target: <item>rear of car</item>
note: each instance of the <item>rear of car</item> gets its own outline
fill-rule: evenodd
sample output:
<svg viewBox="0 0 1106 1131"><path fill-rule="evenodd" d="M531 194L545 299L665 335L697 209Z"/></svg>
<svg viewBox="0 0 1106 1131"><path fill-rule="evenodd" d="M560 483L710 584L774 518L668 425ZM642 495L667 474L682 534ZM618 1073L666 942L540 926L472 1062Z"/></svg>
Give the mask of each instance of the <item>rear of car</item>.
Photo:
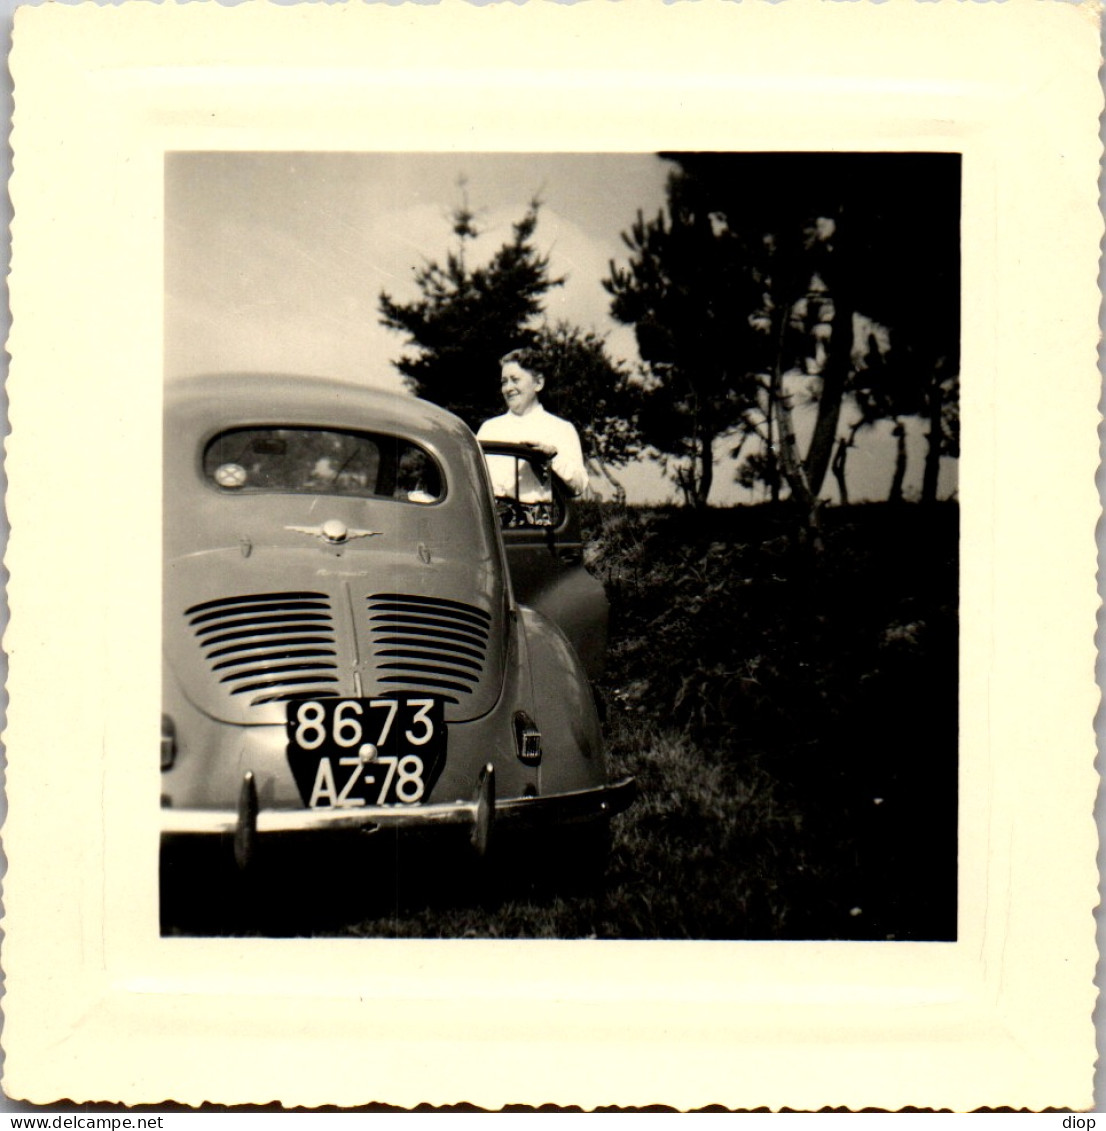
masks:
<svg viewBox="0 0 1106 1131"><path fill-rule="evenodd" d="M610 783L585 667L555 620L516 600L483 456L465 424L429 403L332 381L265 376L199 378L170 385L166 398L164 505L162 824L164 838L209 837L232 842L239 866L249 865L267 835L460 825L476 848L484 851L496 821L539 827L584 820L603 821L629 801L633 783Z"/></svg>

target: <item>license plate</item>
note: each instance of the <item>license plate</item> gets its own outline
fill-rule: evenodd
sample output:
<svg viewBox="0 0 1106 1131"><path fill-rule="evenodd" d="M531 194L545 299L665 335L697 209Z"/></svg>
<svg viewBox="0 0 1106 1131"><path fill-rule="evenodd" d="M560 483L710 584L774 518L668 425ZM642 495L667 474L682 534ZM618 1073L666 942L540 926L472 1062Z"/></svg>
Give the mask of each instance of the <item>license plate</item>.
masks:
<svg viewBox="0 0 1106 1131"><path fill-rule="evenodd" d="M303 800L309 808L359 808L367 806L415 806L427 798L445 762L446 734L443 701L433 696L398 694L367 699L316 698L290 702L287 707L287 751L290 767Z"/></svg>

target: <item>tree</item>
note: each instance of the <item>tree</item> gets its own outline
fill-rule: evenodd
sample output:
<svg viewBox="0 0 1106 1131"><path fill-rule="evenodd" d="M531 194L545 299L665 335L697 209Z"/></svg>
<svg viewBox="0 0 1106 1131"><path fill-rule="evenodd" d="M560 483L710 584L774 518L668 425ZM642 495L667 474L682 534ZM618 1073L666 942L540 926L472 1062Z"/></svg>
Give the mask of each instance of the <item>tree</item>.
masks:
<svg viewBox="0 0 1106 1131"><path fill-rule="evenodd" d="M772 479L774 497L781 472L793 495L813 510L828 463L853 342L825 350L835 308L820 277L832 250L833 220L804 213L788 192L770 192L777 184L728 176L728 160L720 155L671 155L679 167L667 180L668 212L647 223L641 215L623 239L632 254L628 268L612 265L604 285L612 295L612 315L635 328L639 350L650 374L640 417L643 435L663 462L674 461L676 481L690 504L703 505L712 486L715 440L730 433L749 436L757 434L768 451L754 465ZM814 439L805 458L798 451L784 374L820 350L825 374ZM803 325L808 310L826 311L811 330ZM837 312L838 324L851 326L851 310ZM834 356L845 349L844 362Z"/></svg>
<svg viewBox="0 0 1106 1131"><path fill-rule="evenodd" d="M399 303L383 291L378 302L383 325L407 335L407 343L417 351L394 362L412 391L453 411L474 428L490 416L503 410L497 381L499 357L512 349L536 344L545 294L565 281L549 275L549 256L540 254L533 243L541 204L535 197L520 220L512 226L512 235L484 266L470 267L466 260L466 247L479 233L467 200L452 213L452 230L458 242L442 264L431 259L416 270L414 279L422 297L410 303Z"/></svg>
<svg viewBox="0 0 1106 1131"><path fill-rule="evenodd" d="M656 452L691 506L706 505L713 481L715 440L733 430L756 399L756 388L745 369L742 344L752 334L746 316L755 300L755 285L732 238L716 228L716 220L696 181L676 173L669 177L667 217L663 211L647 222L641 212L623 240L631 254L628 266L619 268L613 261L603 285L612 296L611 311L617 320L634 327L639 351L646 367L646 379L640 389L639 421L642 437Z"/></svg>
<svg viewBox="0 0 1106 1131"><path fill-rule="evenodd" d="M894 199L893 209L884 203L884 211L896 222L884 224L887 237L879 247L864 298L866 312L888 329L890 341L887 370L902 414L919 416L927 424L927 446L921 502L935 503L941 455L958 456L960 329L960 157L954 154L902 155L883 180ZM916 163L924 159L927 176L918 176Z"/></svg>
<svg viewBox="0 0 1106 1131"><path fill-rule="evenodd" d="M533 347L539 358L537 367L547 383L541 399L550 410L572 422L578 430L585 459L611 484L617 500L625 501L625 489L611 472L611 467L620 467L641 453L641 443L637 420L639 391L627 366L610 358L606 350L604 339L593 331L583 331L562 319L553 326L543 325L537 332Z"/></svg>
<svg viewBox="0 0 1106 1131"><path fill-rule="evenodd" d="M930 420L925 496L935 496L937 457L954 449L947 420L953 420L959 334L959 157L949 154L699 154L665 154L677 166L668 186L670 220L639 221L624 238L633 256L628 269L610 268L614 316L635 324L640 348L661 399L671 398L669 415L642 416L645 437L663 453L706 455L704 443L693 449L690 419L704 415L718 427L761 437L758 469L775 482L780 474L816 524L820 493L834 453L843 402L856 389L870 347L865 327L877 322L889 333L895 359L881 374L891 383L879 394L891 415L918 414ZM816 418L807 451L798 451L793 420L796 373L803 373ZM700 466L695 485L710 484L710 471ZM838 471L844 475L844 450L839 448Z"/></svg>
<svg viewBox="0 0 1106 1131"><path fill-rule="evenodd" d="M380 294L381 323L405 334L416 352L393 362L414 392L455 412L475 429L489 417L504 411L497 379L499 358L511 350L525 346L539 358L534 368L546 379L547 389L542 399L551 410L573 422L580 434L585 459L610 482L619 498L625 491L610 472L640 453L636 416L637 390L628 367L609 358L603 338L561 320L552 327L543 319L546 292L565 283L563 277L550 277L548 256L538 252L534 240L541 202L535 198L520 221L512 226L512 238L501 246L485 266L469 266L468 251L479 233L467 199L451 214L452 230L457 242L442 264L430 260L417 269L414 277L422 297L411 303L398 303L386 293Z"/></svg>
<svg viewBox="0 0 1106 1131"><path fill-rule="evenodd" d="M904 383L896 379L895 367L889 366L886 333L877 333L877 327L869 327L864 355L857 359L848 391L858 414L846 435L839 435L831 466L831 470L837 482L841 503L847 505L849 500L846 472L848 452L853 448L859 431L873 428L879 420L888 419L894 421L893 436L896 441L896 463L888 501L900 501L906 469L905 429L900 417L912 414L917 410L917 398L913 383Z"/></svg>

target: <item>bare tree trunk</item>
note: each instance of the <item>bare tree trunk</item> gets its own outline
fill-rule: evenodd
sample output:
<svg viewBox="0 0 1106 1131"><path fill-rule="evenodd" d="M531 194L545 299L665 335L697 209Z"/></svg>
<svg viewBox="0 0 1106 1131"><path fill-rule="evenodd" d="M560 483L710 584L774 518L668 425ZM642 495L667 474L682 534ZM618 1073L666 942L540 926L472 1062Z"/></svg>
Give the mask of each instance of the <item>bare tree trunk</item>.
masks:
<svg viewBox="0 0 1106 1131"><path fill-rule="evenodd" d="M780 461L784 476L787 480L794 498L801 506L806 516L806 539L816 554L820 554L823 548L820 518L821 500L811 492L805 469L798 456L791 418L788 397L781 395L776 401L780 434Z"/></svg>
<svg viewBox="0 0 1106 1131"><path fill-rule="evenodd" d="M940 465L942 392L940 380L940 367L937 368L931 379L926 396L926 405L929 428L927 436L928 445L925 459L922 492L922 503L927 504L936 503Z"/></svg>
<svg viewBox="0 0 1106 1131"><path fill-rule="evenodd" d="M783 476L787 479L793 497L804 510L806 517L806 532L809 536L809 543L816 553L821 553L822 543L820 532L820 504L815 493L811 491L805 468L799 456L792 422L790 400L782 388L783 364L783 343L789 310L782 308L776 358L772 374L773 393L769 403L774 407L779 438L779 461Z"/></svg>
<svg viewBox="0 0 1106 1131"><path fill-rule="evenodd" d="M702 428L699 437L699 457L700 471L697 487L697 505L701 507L706 506L709 495L713 482L713 437L706 428Z"/></svg>
<svg viewBox="0 0 1106 1131"><path fill-rule="evenodd" d="M840 437L831 465L831 469L838 486L841 505L848 505L849 500L845 474L846 461L849 444L845 437Z"/></svg>
<svg viewBox="0 0 1106 1131"><path fill-rule="evenodd" d="M853 314L852 303L834 294L835 311L829 352L822 374L822 387L815 426L805 464L810 488L815 497L819 494L827 472L837 432L843 398L852 362L853 334Z"/></svg>
<svg viewBox="0 0 1106 1131"><path fill-rule="evenodd" d="M765 443L765 455L770 499L773 504L778 504L780 500L781 477L778 454L778 442L775 435L776 431L776 424L774 404L774 395L769 396L769 410L767 420L767 439ZM774 379L769 388L774 389Z"/></svg>
<svg viewBox="0 0 1106 1131"><path fill-rule="evenodd" d="M814 501L805 469L799 457L791 418L790 405L786 397L781 396L776 399L776 407L780 436L780 459L784 475L794 495L808 510Z"/></svg>
<svg viewBox="0 0 1106 1131"><path fill-rule="evenodd" d="M841 505L849 505L849 500L846 481L846 464L848 450L855 445L855 439L858 431L866 422L862 419L855 422L850 428L848 437L840 437L832 465L832 471L837 482L839 490Z"/></svg>
<svg viewBox="0 0 1106 1131"><path fill-rule="evenodd" d="M776 416L775 402L779 393L780 369L780 356L783 346L783 334L786 327L786 317L783 317L779 334L776 364L770 378L768 398L767 419L768 438L766 448L766 454L770 462L773 472L769 482L772 504L778 504L780 499L780 480L779 461L777 455L777 444L773 435Z"/></svg>
<svg viewBox="0 0 1106 1131"><path fill-rule="evenodd" d="M675 475L675 480L677 487L683 495L684 505L691 507L696 506L696 495L694 465L694 460L691 467L677 467Z"/></svg>
<svg viewBox="0 0 1106 1131"><path fill-rule="evenodd" d="M896 418L893 434L897 441L896 460L893 478L887 502L894 504L901 504L903 500L903 487L907 466L907 453L905 433L905 427L900 419Z"/></svg>

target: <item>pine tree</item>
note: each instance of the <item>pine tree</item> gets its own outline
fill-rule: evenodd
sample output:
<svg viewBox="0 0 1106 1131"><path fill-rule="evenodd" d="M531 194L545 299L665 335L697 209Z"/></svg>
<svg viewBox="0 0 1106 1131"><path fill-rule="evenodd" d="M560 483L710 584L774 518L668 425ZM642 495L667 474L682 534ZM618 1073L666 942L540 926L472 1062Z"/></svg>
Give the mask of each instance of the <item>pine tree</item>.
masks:
<svg viewBox="0 0 1106 1131"><path fill-rule="evenodd" d="M452 213L452 231L458 242L442 263L430 260L416 270L414 279L422 297L410 303L397 302L385 291L378 300L382 324L407 335L407 344L415 349L394 363L414 393L452 410L475 429L483 420L503 410L498 385L498 359L509 350L536 343L545 294L565 281L549 275L549 256L540 254L533 243L541 202L535 197L522 218L512 226L512 237L498 249L486 265L471 268L466 261L467 246L480 234L467 200Z"/></svg>

